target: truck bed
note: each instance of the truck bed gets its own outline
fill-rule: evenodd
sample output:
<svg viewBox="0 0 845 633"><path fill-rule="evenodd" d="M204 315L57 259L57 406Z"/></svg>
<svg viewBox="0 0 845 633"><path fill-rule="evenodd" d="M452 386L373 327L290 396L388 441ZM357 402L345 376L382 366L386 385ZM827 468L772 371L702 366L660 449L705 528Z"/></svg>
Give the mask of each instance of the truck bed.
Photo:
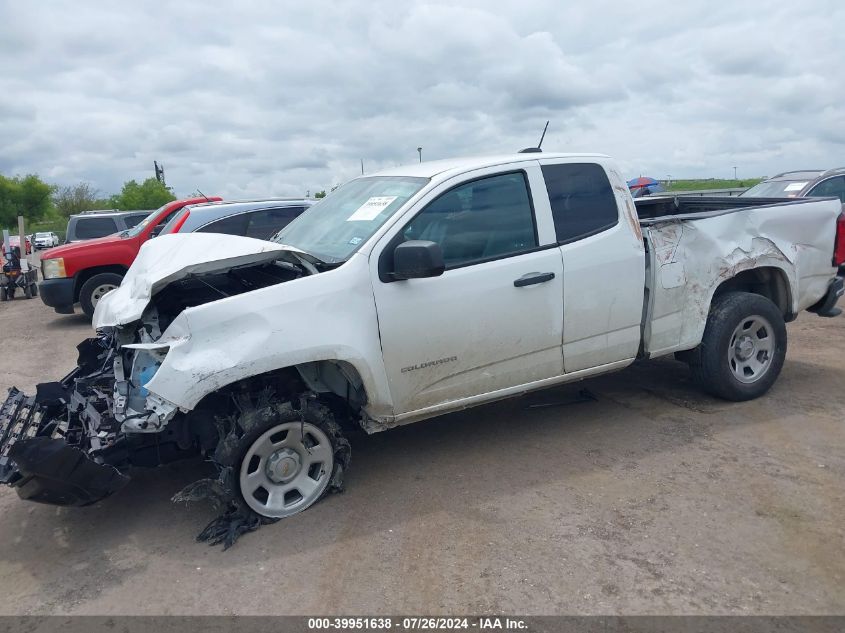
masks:
<svg viewBox="0 0 845 633"><path fill-rule="evenodd" d="M835 270L832 259L840 201L833 198L782 199L761 198L655 196L635 200L646 248L646 300L643 335L643 351L650 357L692 348L700 344L714 293L724 281L731 280L731 289L768 288L787 320L815 304L825 295Z"/></svg>
<svg viewBox="0 0 845 633"><path fill-rule="evenodd" d="M694 219L712 217L745 209L754 208L797 206L817 202L821 198L763 198L718 196L698 197L662 195L634 199L641 225L645 226L669 219Z"/></svg>

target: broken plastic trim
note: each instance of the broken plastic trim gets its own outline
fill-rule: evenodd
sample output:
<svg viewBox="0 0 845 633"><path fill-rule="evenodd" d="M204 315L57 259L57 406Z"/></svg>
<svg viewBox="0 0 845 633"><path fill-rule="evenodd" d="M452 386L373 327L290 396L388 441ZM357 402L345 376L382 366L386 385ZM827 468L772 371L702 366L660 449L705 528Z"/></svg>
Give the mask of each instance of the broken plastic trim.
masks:
<svg viewBox="0 0 845 633"><path fill-rule="evenodd" d="M44 437L37 437L16 442L10 449L9 456L17 467L19 477L12 483L21 499L62 506L85 506L96 502L123 488L130 479L112 466L94 463L82 450L68 445L63 440Z"/></svg>

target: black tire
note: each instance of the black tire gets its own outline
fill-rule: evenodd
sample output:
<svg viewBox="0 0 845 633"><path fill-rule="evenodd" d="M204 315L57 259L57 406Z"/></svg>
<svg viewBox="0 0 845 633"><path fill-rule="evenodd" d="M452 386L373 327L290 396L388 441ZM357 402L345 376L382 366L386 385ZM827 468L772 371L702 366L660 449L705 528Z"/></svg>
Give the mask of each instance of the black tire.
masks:
<svg viewBox="0 0 845 633"><path fill-rule="evenodd" d="M30 285L31 290L31 294L34 298L38 296L38 287L37 283L34 283Z"/></svg>
<svg viewBox="0 0 845 633"><path fill-rule="evenodd" d="M304 421L316 426L326 434L332 446L334 463L328 484L319 497L302 509L306 509L330 493L342 491L344 474L350 463L350 446L328 407L312 400L304 400L301 405L302 409L295 409L291 403L264 398L265 402L260 402L254 406L248 402L241 402L241 412L229 421L230 428L215 450L214 459L221 469L221 478L225 489L231 492L233 503L241 514L258 518L263 523L272 523L279 519L257 513L246 503L240 488L239 476L242 461L255 441L271 428L283 423Z"/></svg>
<svg viewBox="0 0 845 633"><path fill-rule="evenodd" d="M100 273L93 276L82 285L79 295L79 300L82 310L89 318L93 317L96 301L99 299L94 297L94 293L104 286L112 285L116 287L120 285L123 277L115 273Z"/></svg>
<svg viewBox="0 0 845 633"><path fill-rule="evenodd" d="M32 296L31 286L32 285L28 284L24 287L24 297L27 299L31 299L33 295Z"/></svg>
<svg viewBox="0 0 845 633"><path fill-rule="evenodd" d="M8 300L6 288L4 287L0 287L0 302L5 302Z"/></svg>
<svg viewBox="0 0 845 633"><path fill-rule="evenodd" d="M701 345L694 351L689 360L693 379L704 390L718 397L733 401L743 401L756 398L767 392L778 378L784 362L787 348L787 334L783 315L776 305L766 297L746 292L729 292L715 298L712 302ZM762 366L758 372L744 365L746 361ZM744 342L748 347L742 348Z"/></svg>

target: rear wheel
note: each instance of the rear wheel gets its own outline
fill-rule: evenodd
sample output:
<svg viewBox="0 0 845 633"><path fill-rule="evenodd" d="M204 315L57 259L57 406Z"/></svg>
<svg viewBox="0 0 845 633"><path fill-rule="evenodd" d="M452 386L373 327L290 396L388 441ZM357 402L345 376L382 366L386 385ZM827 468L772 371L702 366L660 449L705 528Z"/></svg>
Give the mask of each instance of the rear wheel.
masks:
<svg viewBox="0 0 845 633"><path fill-rule="evenodd" d="M715 298L712 304L701 344L689 360L694 380L705 390L724 399L738 401L753 399L765 393L775 382L783 366L787 345L786 327L782 314L775 304L765 297L747 292L730 292Z"/></svg>
<svg viewBox="0 0 845 633"><path fill-rule="evenodd" d="M31 299L33 295L32 296L31 286L32 285L28 284L24 287L24 297L27 299Z"/></svg>
<svg viewBox="0 0 845 633"><path fill-rule="evenodd" d="M122 280L122 276L115 273L100 273L93 276L82 285L79 296L79 301L83 311L87 316L92 317L96 306L99 301L105 294L118 287Z"/></svg>
<svg viewBox="0 0 845 633"><path fill-rule="evenodd" d="M0 287L0 301L4 302L8 300L6 288L4 287Z"/></svg>

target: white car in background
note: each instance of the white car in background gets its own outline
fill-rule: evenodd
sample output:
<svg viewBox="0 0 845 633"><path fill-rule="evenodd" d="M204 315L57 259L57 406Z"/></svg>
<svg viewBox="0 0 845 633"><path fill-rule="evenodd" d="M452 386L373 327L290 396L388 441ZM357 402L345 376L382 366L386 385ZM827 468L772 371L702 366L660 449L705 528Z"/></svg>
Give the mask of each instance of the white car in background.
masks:
<svg viewBox="0 0 845 633"><path fill-rule="evenodd" d="M53 232L38 232L34 234L33 241L33 246L36 250L54 247L59 245L60 241L58 235Z"/></svg>

